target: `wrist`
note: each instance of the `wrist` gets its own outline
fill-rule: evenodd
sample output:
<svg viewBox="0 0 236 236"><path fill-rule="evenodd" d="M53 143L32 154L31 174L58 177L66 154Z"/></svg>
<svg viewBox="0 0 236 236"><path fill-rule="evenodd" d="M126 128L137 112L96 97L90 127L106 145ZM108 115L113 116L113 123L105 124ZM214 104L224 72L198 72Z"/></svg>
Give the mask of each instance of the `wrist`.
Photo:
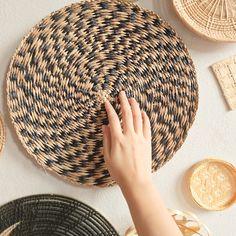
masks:
<svg viewBox="0 0 236 236"><path fill-rule="evenodd" d="M122 183L119 185L122 192L125 197L128 194L138 194L139 192L148 191L148 189L152 188L153 187L153 183L151 177L150 178L138 180L134 179L133 181L127 182Z"/></svg>

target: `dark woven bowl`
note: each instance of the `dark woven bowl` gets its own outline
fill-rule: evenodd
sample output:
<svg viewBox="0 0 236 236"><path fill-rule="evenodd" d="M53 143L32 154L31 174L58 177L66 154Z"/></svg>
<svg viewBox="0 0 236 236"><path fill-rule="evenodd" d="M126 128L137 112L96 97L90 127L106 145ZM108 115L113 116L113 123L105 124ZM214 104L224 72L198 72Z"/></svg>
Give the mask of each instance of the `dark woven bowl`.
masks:
<svg viewBox="0 0 236 236"><path fill-rule="evenodd" d="M14 228L8 235L15 236L88 236L98 235L103 236L118 236L118 234L110 223L98 212L82 202L63 196L45 194L47 195L34 195L18 199L8 203L0 207L0 235L7 231L9 229Z"/></svg>
<svg viewBox="0 0 236 236"><path fill-rule="evenodd" d="M7 96L10 114L19 138L28 152L35 158L40 165L75 183L104 186L114 184L105 165L102 150L102 125L108 122L104 106L104 98L108 98L121 118L120 106L117 100L119 90L125 90L129 97L135 97L140 104L141 109L145 110L150 118L152 129L152 155L153 161L152 170L156 170L166 163L180 147L185 139L188 131L194 120L198 102L198 89L195 71L192 61L183 42L169 25L153 12L141 8L134 4L116 1L96 0L73 4L55 12L45 18L24 38L12 59L7 77Z"/></svg>

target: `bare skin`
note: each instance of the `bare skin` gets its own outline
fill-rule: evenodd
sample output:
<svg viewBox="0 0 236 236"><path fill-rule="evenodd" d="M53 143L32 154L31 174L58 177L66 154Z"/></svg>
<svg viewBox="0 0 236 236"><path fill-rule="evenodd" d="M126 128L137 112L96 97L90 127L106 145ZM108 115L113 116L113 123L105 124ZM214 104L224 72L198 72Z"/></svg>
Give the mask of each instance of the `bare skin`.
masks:
<svg viewBox="0 0 236 236"><path fill-rule="evenodd" d="M103 127L103 138L104 156L106 164L110 174L120 187L129 207L137 232L139 236L183 236L161 199L158 192L153 184L151 176L151 128L149 119L146 113L140 110L139 105L135 99L133 98L128 99L124 91L119 92L119 98L122 114L122 125L116 112L108 100L105 101L105 107L108 115L109 125Z"/></svg>

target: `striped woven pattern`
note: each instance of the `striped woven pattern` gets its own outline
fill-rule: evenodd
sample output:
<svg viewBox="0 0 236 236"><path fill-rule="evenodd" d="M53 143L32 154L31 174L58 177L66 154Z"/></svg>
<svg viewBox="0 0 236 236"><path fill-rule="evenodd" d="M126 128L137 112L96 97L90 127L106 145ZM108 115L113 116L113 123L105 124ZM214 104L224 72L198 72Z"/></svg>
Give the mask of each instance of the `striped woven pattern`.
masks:
<svg viewBox="0 0 236 236"><path fill-rule="evenodd" d="M35 158L40 165L72 182L87 185L107 186L114 184L105 165L103 156L102 125L108 123L104 105L104 99L109 99L121 119L120 106L117 97L119 91L125 90L128 97L135 97L141 108L146 111L151 120L152 132L152 144L153 172L159 168L167 162L180 147L187 136L187 132L194 120L198 102L198 88L194 66L185 46L182 41L168 24L153 12L143 9L134 4L125 2L104 0L96 0L73 4L55 12L45 18L24 38L12 59L7 77L7 97L10 114L19 138L30 155Z"/></svg>
<svg viewBox="0 0 236 236"><path fill-rule="evenodd" d="M94 235L99 236L118 236L118 234L113 227L100 213L83 203L73 199L64 196L44 194L45 195L34 195L21 198L8 203L0 207L0 235L4 233L5 236L8 231L11 236L86 236L90 236Z"/></svg>

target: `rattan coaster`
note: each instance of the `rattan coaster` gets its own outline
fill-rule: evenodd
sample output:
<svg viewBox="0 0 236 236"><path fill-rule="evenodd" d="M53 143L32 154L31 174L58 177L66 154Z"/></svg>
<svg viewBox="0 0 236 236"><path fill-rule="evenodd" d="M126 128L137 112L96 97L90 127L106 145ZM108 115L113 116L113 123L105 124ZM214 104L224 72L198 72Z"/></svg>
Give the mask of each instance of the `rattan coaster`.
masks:
<svg viewBox="0 0 236 236"><path fill-rule="evenodd" d="M104 105L104 99L108 98L121 118L120 106L117 100L118 91L125 90L129 97L135 97L139 103L141 108L146 111L151 120L152 132L152 144L153 172L169 161L185 140L188 131L194 120L198 104L198 88L194 66L185 46L173 29L153 12L141 8L134 4L124 2L95 0L90 2L77 3L64 8L43 19L25 38L20 45L12 60L7 77L7 91L10 114L19 138L28 152L44 167L73 182L88 185L108 186L114 184L105 165L102 150L103 146L102 125L108 123L107 116Z"/></svg>
<svg viewBox="0 0 236 236"><path fill-rule="evenodd" d="M3 150L5 142L5 128L2 116L1 117L1 112L0 115L0 155Z"/></svg>
<svg viewBox="0 0 236 236"><path fill-rule="evenodd" d="M236 32L235 28L236 14L236 7L235 0L220 0L216 1L208 0L202 1L204 0L173 0L173 3L176 10L181 19L195 32L207 38L212 40L234 42L232 41L236 41Z"/></svg>
<svg viewBox="0 0 236 236"><path fill-rule="evenodd" d="M34 195L18 199L8 203L0 207L0 234L10 228L17 224L11 235L20 235L48 236L55 235L60 236L95 235L114 236L118 236L118 234L110 223L98 212L82 202L63 196L46 194L44 195Z"/></svg>
<svg viewBox="0 0 236 236"><path fill-rule="evenodd" d="M234 56L216 63L212 65L212 68L215 75L218 80L224 96L229 107L232 110L236 109L236 56Z"/></svg>
<svg viewBox="0 0 236 236"><path fill-rule="evenodd" d="M190 172L189 185L192 196L196 203L203 208L207 210L222 210L229 207L236 202L236 170L234 166L226 162L221 160L211 159L207 159L197 163L191 168Z"/></svg>

